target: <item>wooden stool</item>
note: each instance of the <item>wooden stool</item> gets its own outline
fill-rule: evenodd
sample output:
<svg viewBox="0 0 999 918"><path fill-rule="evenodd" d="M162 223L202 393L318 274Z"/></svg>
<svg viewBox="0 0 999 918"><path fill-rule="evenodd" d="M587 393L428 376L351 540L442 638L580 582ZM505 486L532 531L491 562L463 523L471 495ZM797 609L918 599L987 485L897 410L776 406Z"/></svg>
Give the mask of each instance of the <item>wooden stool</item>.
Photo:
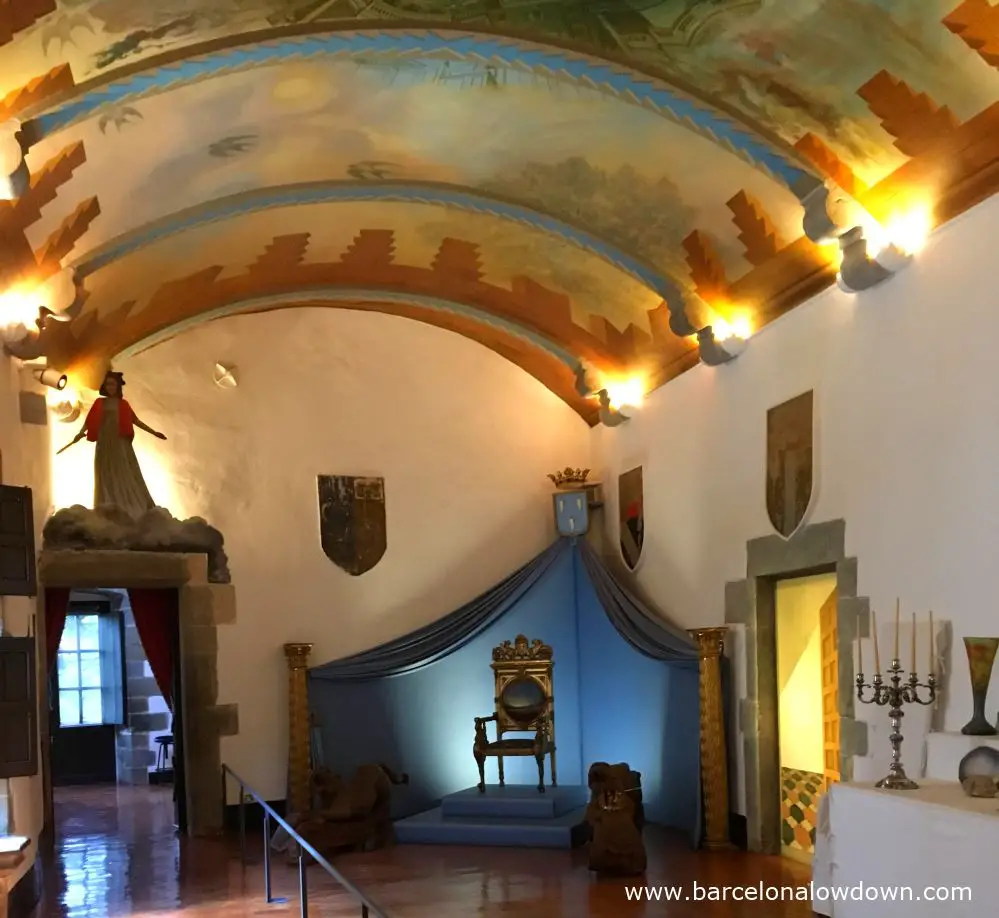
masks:
<svg viewBox="0 0 999 918"><path fill-rule="evenodd" d="M172 748L174 740L173 736L168 734L157 736L154 740L158 747L155 771L160 772L166 771L168 760L172 758Z"/></svg>

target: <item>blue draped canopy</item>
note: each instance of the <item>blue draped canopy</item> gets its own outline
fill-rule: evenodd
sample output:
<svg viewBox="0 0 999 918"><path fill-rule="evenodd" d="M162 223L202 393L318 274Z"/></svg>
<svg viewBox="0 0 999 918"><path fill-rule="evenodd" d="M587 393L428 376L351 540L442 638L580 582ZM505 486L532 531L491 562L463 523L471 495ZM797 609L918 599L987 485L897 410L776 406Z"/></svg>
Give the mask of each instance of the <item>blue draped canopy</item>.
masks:
<svg viewBox="0 0 999 918"><path fill-rule="evenodd" d="M436 663L459 650L501 618L527 594L565 553L574 553L585 571L600 605L616 631L632 648L647 657L673 665L697 669L699 656L697 645L686 632L668 623L655 614L621 583L586 540L578 537L565 537L558 540L498 584L443 618L413 632L369 650L310 669L310 678L324 682L345 683L392 678L410 674ZM694 844L699 844L701 833L701 810L698 806L697 823L693 828Z"/></svg>

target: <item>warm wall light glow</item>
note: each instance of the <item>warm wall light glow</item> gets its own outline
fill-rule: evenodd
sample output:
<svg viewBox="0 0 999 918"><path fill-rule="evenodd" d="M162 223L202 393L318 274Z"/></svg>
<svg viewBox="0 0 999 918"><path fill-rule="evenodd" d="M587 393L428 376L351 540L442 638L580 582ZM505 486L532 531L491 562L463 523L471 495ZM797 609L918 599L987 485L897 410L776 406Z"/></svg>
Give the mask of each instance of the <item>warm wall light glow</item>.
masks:
<svg viewBox="0 0 999 918"><path fill-rule="evenodd" d="M61 509L77 505L92 507L94 495L94 444L84 440L74 445L60 455L54 455L73 438L74 428L60 425L50 425L50 440L52 480L51 491L53 509ZM170 470L158 451L160 441L144 442L139 437L150 440L139 430L136 434L135 450L144 478L155 503L170 510L175 517L182 520L186 515L185 508L179 506L178 497Z"/></svg>
<svg viewBox="0 0 999 918"><path fill-rule="evenodd" d="M611 408L618 410L624 407L637 407L642 403L645 393L645 384L641 378L634 377L629 380L609 382L605 385L610 403Z"/></svg>
<svg viewBox="0 0 999 918"><path fill-rule="evenodd" d="M924 248L932 231L934 223L932 209L924 203L899 212L882 224L871 218L862 224L867 246L868 257L875 258L889 246L893 246L905 255L912 256Z"/></svg>
<svg viewBox="0 0 999 918"><path fill-rule="evenodd" d="M59 420L67 423L76 420L80 413L80 397L78 391L68 387L61 390L50 388L46 389L45 397L48 406L54 416Z"/></svg>
<svg viewBox="0 0 999 918"><path fill-rule="evenodd" d="M719 317L710 322L715 340L719 342L733 338L745 340L751 337L752 331L751 322L747 316L741 316L726 320Z"/></svg>
<svg viewBox="0 0 999 918"><path fill-rule="evenodd" d="M923 206L899 215L889 220L885 227L885 234L889 242L906 254L913 255L921 251L925 247L933 228L933 217L931 209L927 206Z"/></svg>
<svg viewBox="0 0 999 918"><path fill-rule="evenodd" d="M43 305L39 292L39 288L26 285L18 285L0 293L0 327L11 328L20 326L29 327L33 326L39 316L39 308Z"/></svg>

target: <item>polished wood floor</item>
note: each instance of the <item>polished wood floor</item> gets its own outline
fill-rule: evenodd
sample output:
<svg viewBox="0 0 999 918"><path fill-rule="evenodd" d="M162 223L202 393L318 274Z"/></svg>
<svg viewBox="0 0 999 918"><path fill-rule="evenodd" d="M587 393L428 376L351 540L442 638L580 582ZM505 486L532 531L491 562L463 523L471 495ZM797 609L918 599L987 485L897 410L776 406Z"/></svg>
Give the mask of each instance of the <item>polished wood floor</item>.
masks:
<svg viewBox="0 0 999 918"><path fill-rule="evenodd" d="M601 918L652 916L672 918L805 918L812 915L808 902L694 902L694 883L703 887L797 887L808 883L808 870L787 860L743 854L693 854L682 838L648 829L650 870L642 882L659 887L679 886L681 901L629 901L626 882L597 880L587 871L584 852L406 846L340 858L335 864L391 918ZM298 916L297 871L278 860L273 869L275 895L288 897L288 903L267 905L264 900L260 837L249 839L253 865L242 869L234 842L178 839L173 826L170 788L121 788L60 788L56 801L57 839L51 862L46 865L44 895L32 918L115 918L129 914L138 918L234 918ZM317 867L308 870L310 915L325 918L359 918L359 905Z"/></svg>

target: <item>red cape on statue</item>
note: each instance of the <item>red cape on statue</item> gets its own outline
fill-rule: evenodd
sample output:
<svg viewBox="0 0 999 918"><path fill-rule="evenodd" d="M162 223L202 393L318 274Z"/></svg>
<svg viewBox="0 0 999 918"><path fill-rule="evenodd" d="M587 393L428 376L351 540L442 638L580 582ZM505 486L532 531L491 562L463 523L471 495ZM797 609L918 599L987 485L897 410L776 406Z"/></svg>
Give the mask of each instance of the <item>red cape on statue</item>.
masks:
<svg viewBox="0 0 999 918"><path fill-rule="evenodd" d="M96 442L103 418L106 397L101 397L95 401L89 411L84 424L88 441ZM135 416L128 402L122 397L119 401L118 416L118 433L121 438L129 440L134 439L134 420Z"/></svg>

